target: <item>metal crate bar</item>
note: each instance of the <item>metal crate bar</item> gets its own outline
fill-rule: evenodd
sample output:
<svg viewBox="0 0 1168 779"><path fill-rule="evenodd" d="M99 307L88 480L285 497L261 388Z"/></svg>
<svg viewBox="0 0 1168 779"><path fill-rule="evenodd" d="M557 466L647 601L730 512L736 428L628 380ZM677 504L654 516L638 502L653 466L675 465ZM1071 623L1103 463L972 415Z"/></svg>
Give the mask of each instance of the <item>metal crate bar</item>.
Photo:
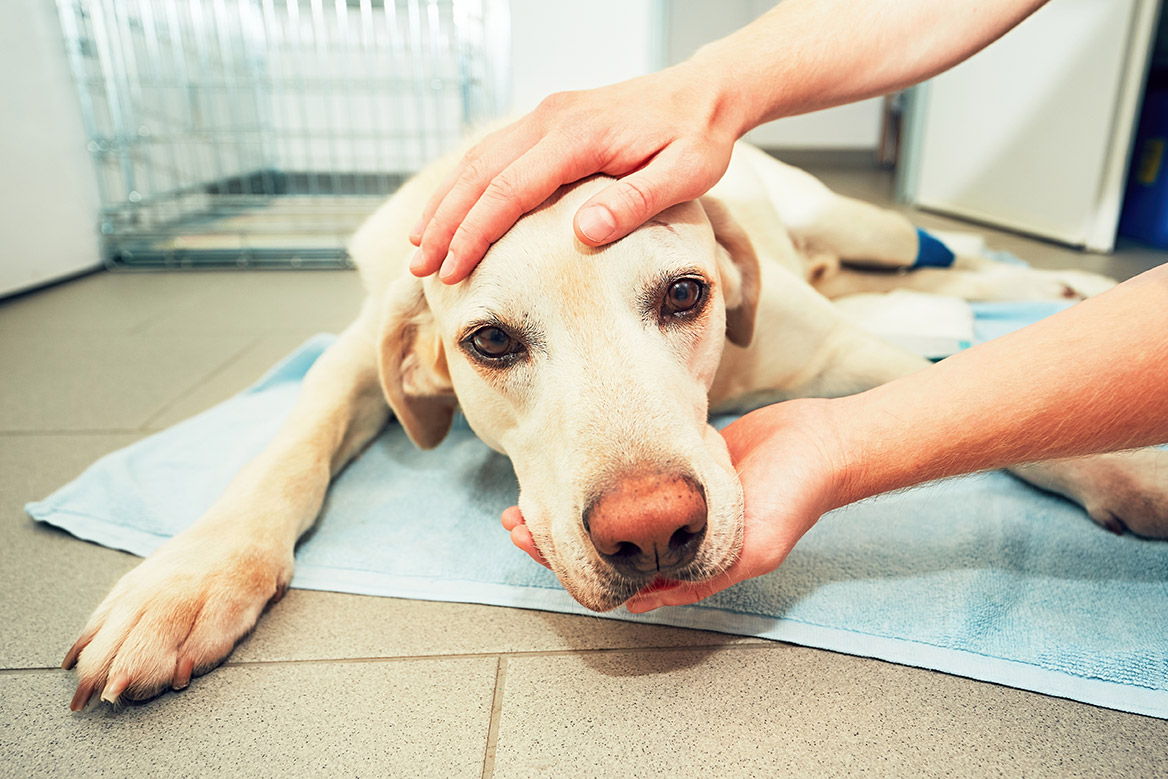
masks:
<svg viewBox="0 0 1168 779"><path fill-rule="evenodd" d="M110 264L140 267L347 266L344 242L361 220L420 166L458 143L466 127L492 118L501 104L507 42L499 39L506 27L506 0L57 0L58 12L78 90L101 198L100 226L105 257Z"/></svg>

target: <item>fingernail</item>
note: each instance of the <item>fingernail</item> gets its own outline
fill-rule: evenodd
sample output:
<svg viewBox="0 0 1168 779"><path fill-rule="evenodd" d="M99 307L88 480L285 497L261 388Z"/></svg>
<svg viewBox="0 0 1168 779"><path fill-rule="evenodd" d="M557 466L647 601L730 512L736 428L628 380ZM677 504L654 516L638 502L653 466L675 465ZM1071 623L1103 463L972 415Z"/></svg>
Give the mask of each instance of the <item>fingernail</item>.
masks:
<svg viewBox="0 0 1168 779"><path fill-rule="evenodd" d="M455 261L453 253L449 253L442 264L438 274L441 281L445 283L450 283L455 273Z"/></svg>
<svg viewBox="0 0 1168 779"><path fill-rule="evenodd" d="M409 265L410 271L416 275L420 272L424 265L425 259L423 251L419 248L415 253L412 258Z"/></svg>
<svg viewBox="0 0 1168 779"><path fill-rule="evenodd" d="M582 210L577 217L577 222L580 232L589 240L595 243L601 243L610 238L615 231L616 226L615 221L606 207L596 205L588 207Z"/></svg>

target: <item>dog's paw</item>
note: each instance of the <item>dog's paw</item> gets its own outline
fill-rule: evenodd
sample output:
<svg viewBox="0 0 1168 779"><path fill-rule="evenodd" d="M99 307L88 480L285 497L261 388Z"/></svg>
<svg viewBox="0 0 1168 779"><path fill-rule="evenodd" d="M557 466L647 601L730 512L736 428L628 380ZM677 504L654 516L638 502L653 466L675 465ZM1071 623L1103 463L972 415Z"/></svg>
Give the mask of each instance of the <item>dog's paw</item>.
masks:
<svg viewBox="0 0 1168 779"><path fill-rule="evenodd" d="M1115 286L1115 280L1094 273L1072 270L1048 270L1008 267L995 267L979 279L983 289L974 297L986 300L1081 300L1101 293Z"/></svg>
<svg viewBox="0 0 1168 779"><path fill-rule="evenodd" d="M291 549L270 549L228 536L175 537L120 580L95 612L62 663L63 668L77 667L78 686L70 707L74 712L84 708L96 692L106 702L150 699L168 688L185 688L192 676L202 674L219 664L254 625L266 605L282 596L291 578L293 565Z"/></svg>
<svg viewBox="0 0 1168 779"><path fill-rule="evenodd" d="M1137 535L1150 538L1168 538L1168 452L1146 449L1136 451L1101 455L1089 458L1080 466L1083 476L1079 489L1083 506L1095 522L1117 534L1129 531Z"/></svg>
<svg viewBox="0 0 1168 779"><path fill-rule="evenodd" d="M1049 281L1060 286L1059 296L1068 299L1083 299L1097 295L1115 286L1117 282L1113 279L1091 272L1071 270L1046 271Z"/></svg>
<svg viewBox="0 0 1168 779"><path fill-rule="evenodd" d="M1128 532L1147 538L1168 539L1168 452L1151 448L1132 451L1065 459L1028 466L1018 470L1019 475L1038 486L1063 495L1081 504L1094 522L1116 534Z"/></svg>

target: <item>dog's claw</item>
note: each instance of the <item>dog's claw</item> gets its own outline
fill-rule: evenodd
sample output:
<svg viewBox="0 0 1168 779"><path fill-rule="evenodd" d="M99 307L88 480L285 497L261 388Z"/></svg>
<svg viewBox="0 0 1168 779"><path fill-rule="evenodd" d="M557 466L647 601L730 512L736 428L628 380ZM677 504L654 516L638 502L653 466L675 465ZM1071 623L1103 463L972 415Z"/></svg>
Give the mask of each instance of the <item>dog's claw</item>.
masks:
<svg viewBox="0 0 1168 779"><path fill-rule="evenodd" d="M183 657L178 660L175 675L172 682L172 689L179 690L186 688L189 684L193 670L193 659L189 657Z"/></svg>
<svg viewBox="0 0 1168 779"><path fill-rule="evenodd" d="M74 667L81 652L87 644L87 638L83 636L76 641L68 651L62 662L61 667L65 670L70 670Z"/></svg>
<svg viewBox="0 0 1168 779"><path fill-rule="evenodd" d="M119 698L130 683L130 678L128 674L124 673L120 673L108 682L102 692L101 699L112 704L116 704Z"/></svg>
<svg viewBox="0 0 1168 779"><path fill-rule="evenodd" d="M91 682L83 681L78 687L70 703L70 711L77 712L83 710L89 702L93 694L95 685Z"/></svg>

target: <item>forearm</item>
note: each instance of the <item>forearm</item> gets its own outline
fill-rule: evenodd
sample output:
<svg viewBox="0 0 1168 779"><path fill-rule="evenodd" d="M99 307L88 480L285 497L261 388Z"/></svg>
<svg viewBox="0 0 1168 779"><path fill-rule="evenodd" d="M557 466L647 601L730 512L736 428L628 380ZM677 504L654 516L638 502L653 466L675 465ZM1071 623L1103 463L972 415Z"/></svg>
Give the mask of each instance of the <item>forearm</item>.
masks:
<svg viewBox="0 0 1168 779"><path fill-rule="evenodd" d="M714 73L722 78L721 89L738 100L740 134L763 122L881 95L922 81L962 61L991 43L1043 4L1046 0L895 0L785 0L750 25L699 50L686 64L697 72Z"/></svg>
<svg viewBox="0 0 1168 779"><path fill-rule="evenodd" d="M840 486L834 505L842 505L875 494L946 476L1036 461L1168 442L1168 268L1167 264L1027 328L949 358L925 370L858 395L831 402L838 439Z"/></svg>

